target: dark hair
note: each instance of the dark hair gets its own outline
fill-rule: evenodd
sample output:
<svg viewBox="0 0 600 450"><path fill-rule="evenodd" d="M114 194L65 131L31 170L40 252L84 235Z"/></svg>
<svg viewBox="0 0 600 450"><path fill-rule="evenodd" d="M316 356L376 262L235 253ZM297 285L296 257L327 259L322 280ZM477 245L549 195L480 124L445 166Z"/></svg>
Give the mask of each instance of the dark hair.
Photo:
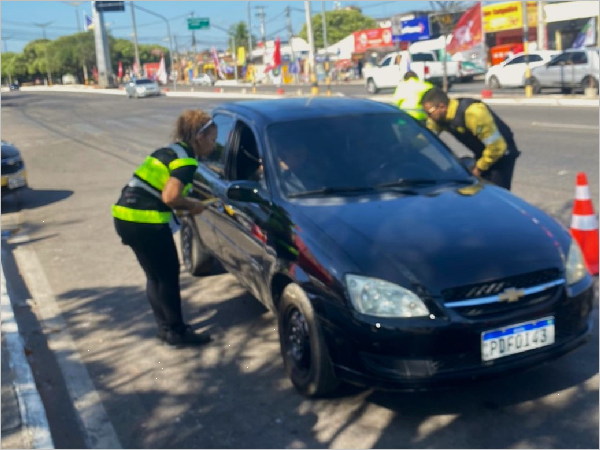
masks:
<svg viewBox="0 0 600 450"><path fill-rule="evenodd" d="M194 141L199 130L211 121L211 116L205 112L200 110L186 110L180 115L176 121L172 136L175 141L182 141L190 144ZM217 125L211 124L204 131L205 133L209 129Z"/></svg>
<svg viewBox="0 0 600 450"><path fill-rule="evenodd" d="M406 81L410 79L413 78L419 79L418 78L418 76L414 71L410 70L406 72L403 78L405 82Z"/></svg>
<svg viewBox="0 0 600 450"><path fill-rule="evenodd" d="M448 95L440 88L434 87L426 92L422 97L421 104L430 103L436 105L441 104L448 105L449 101Z"/></svg>

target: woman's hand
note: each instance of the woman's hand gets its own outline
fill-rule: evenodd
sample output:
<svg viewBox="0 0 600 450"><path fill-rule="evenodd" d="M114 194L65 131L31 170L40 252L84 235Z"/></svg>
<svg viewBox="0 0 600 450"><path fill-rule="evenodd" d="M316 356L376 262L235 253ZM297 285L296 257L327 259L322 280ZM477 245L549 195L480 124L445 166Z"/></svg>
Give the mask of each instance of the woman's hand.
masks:
<svg viewBox="0 0 600 450"><path fill-rule="evenodd" d="M206 206L201 202L197 200L189 200L191 204L190 206L189 213L192 215L198 215L202 213L206 208Z"/></svg>

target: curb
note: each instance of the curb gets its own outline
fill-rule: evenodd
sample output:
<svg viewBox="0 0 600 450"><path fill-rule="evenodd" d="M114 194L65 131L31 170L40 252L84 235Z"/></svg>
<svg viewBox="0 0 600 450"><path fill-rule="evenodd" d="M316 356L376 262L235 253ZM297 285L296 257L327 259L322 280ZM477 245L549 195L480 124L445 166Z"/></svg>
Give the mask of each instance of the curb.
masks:
<svg viewBox="0 0 600 450"><path fill-rule="evenodd" d="M481 95L470 95L469 97L480 99L486 103L492 105L509 105L542 106L585 107L591 107L598 108L600 105L599 99L579 99L557 98L491 98L481 99ZM261 94L210 92L175 92L168 90L163 90L164 95L170 97L190 98L225 99L246 99L250 100L257 99L279 99L287 97L280 94ZM60 92L85 93L111 95L119 95L123 96L123 91L118 89L96 89L85 87L80 88L56 86L51 87L43 86L29 86L27 87L22 87L20 91L29 92ZM354 96L357 98L363 98L384 103L391 103L393 96ZM6 92L10 89L2 87L2 92ZM451 94L450 97L455 98L460 96Z"/></svg>
<svg viewBox="0 0 600 450"><path fill-rule="evenodd" d="M14 376L14 390L18 400L21 424L31 442L32 448L36 449L40 448L55 449L50 431L45 409L38 390L26 356L24 344L16 321L14 317L14 313L7 289L4 269L0 261L0 271L2 276L1 285L1 292L2 332L5 336L7 349L9 353L9 364Z"/></svg>

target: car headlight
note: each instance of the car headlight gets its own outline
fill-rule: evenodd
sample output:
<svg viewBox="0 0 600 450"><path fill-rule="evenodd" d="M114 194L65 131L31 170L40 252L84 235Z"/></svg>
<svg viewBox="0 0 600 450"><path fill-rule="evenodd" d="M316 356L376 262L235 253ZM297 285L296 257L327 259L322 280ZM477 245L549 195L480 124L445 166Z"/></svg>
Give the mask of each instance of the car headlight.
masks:
<svg viewBox="0 0 600 450"><path fill-rule="evenodd" d="M588 273L588 271L580 247L574 238L572 239L565 267L567 283L568 285L572 285L582 280Z"/></svg>
<svg viewBox="0 0 600 450"><path fill-rule="evenodd" d="M351 302L356 310L363 314L380 317L397 317L401 318L430 316L430 312L421 299L415 294L409 290L388 282L378 279L353 275L345 275L346 283Z"/></svg>

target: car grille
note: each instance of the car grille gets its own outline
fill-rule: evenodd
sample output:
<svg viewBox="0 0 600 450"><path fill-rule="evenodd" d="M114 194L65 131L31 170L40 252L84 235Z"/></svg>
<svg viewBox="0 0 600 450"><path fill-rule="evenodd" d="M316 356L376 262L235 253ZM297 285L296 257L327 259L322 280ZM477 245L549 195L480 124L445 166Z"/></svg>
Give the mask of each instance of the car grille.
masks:
<svg viewBox="0 0 600 450"><path fill-rule="evenodd" d="M553 297L562 287L560 281L562 272L558 269L547 269L533 272L489 282L470 285L447 289L442 292L444 303L467 318L490 318L496 315L506 313L526 306L530 306L541 303ZM494 302L471 305L452 305L452 303L473 300L488 298L502 294L508 289L524 289L542 286L557 281L557 285L550 287L539 292L533 293L513 302Z"/></svg>
<svg viewBox="0 0 600 450"><path fill-rule="evenodd" d="M7 175L12 174L18 172L23 169L24 165L21 159L12 158L10 159L2 160L1 167L1 175Z"/></svg>

